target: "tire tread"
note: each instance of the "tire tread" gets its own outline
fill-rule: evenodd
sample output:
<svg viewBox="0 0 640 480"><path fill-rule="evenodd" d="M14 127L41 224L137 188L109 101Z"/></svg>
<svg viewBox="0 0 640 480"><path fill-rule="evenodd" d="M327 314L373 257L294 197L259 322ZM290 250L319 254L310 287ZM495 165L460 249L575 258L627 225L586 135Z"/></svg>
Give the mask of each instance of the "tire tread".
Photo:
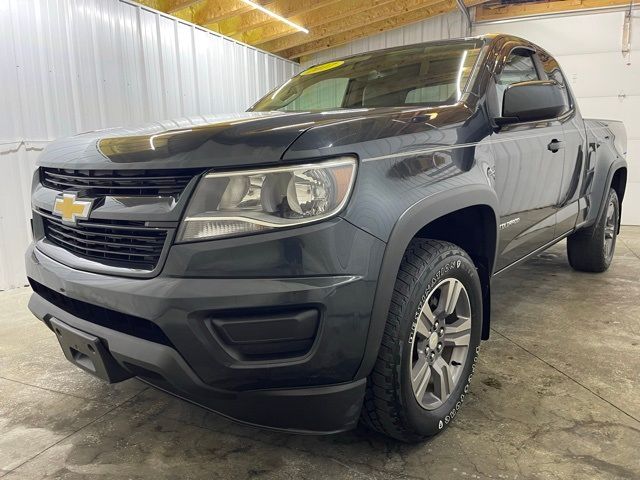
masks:
<svg viewBox="0 0 640 480"><path fill-rule="evenodd" d="M400 392L395 386L394 378L400 375L398 359L394 357L394 346L397 341L406 307L410 306L408 301L412 286L419 280L419 276L435 258L452 251L456 254L469 257L464 251L452 243L436 240L413 239L404 254L393 291L390 307L377 360L368 382L361 414L361 422L373 430L400 440L410 442L421 440L426 436L417 434L408 426L403 414Z"/></svg>

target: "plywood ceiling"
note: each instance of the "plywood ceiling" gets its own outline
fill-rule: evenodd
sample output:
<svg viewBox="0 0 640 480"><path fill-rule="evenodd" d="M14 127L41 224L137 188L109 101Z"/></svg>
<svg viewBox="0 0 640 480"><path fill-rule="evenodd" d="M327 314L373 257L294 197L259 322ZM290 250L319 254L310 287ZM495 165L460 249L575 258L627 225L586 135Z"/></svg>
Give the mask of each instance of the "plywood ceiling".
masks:
<svg viewBox="0 0 640 480"><path fill-rule="evenodd" d="M457 0L253 0L262 6L309 30L309 33L304 33L285 23L262 12L242 0L137 0L143 4L235 39L286 58L298 60L302 57L343 44L458 9ZM559 13L578 10L628 5L630 0L464 0L466 7L475 7L475 21L497 20L522 16Z"/></svg>
<svg viewBox="0 0 640 480"><path fill-rule="evenodd" d="M253 0L266 8L309 30L308 35L258 10L241 0L137 0L143 4L286 58L294 59L352 41L457 9L456 0ZM480 4L485 0L464 0L468 6Z"/></svg>

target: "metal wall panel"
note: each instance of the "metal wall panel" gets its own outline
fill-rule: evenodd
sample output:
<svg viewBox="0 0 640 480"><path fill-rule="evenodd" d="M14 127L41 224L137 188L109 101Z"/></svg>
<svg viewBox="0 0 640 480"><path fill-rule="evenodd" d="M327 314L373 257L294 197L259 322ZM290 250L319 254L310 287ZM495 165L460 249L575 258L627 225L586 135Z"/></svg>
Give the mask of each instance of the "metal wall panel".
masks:
<svg viewBox="0 0 640 480"><path fill-rule="evenodd" d="M0 66L0 112L0 164L3 173L0 177L0 290L22 285L26 282L22 256L29 240L30 199L29 194L32 174L38 153L48 141L80 132L115 126L131 126L155 120L199 114L225 113L243 111L265 93L295 74L299 65L139 5L121 0L2 0L0 4Z"/></svg>

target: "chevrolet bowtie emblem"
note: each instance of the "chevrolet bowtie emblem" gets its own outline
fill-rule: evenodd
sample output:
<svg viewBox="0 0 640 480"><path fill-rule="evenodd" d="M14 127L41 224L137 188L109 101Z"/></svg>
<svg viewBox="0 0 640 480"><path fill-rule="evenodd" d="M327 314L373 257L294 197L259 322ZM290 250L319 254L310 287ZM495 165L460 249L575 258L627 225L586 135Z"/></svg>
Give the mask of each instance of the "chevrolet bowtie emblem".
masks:
<svg viewBox="0 0 640 480"><path fill-rule="evenodd" d="M55 199L55 204L53 209L53 213L61 217L64 223L76 224L78 220L85 220L89 218L89 214L94 200L78 200L76 194L70 193L64 193Z"/></svg>

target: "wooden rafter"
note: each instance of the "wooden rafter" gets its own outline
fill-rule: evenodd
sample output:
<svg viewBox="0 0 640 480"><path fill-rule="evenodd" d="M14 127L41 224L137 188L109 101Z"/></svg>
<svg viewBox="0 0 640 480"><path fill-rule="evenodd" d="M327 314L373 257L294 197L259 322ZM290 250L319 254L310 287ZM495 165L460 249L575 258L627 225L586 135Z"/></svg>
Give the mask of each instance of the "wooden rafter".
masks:
<svg viewBox="0 0 640 480"><path fill-rule="evenodd" d="M310 30L308 34L303 33L283 22L264 13L242 0L136 0L141 3L246 43L289 58L296 58L354 40L425 19L429 17L457 9L456 0L253 0L271 11ZM469 7L488 0L464 0ZM619 1L615 0L563 0L570 2Z"/></svg>
<svg viewBox="0 0 640 480"><path fill-rule="evenodd" d="M276 53L286 51L303 44L319 41L323 39L357 29L369 30L371 24L404 15L410 15L419 10L424 11L439 0L397 0L391 3L381 6L377 8L365 11L357 15L349 16L323 25L314 29L309 34L299 33L295 33L286 37L268 42L262 45L262 48Z"/></svg>
<svg viewBox="0 0 640 480"><path fill-rule="evenodd" d="M295 59L355 40L363 38L402 26L417 22L427 18L450 12L456 10L458 6L455 0L442 0L410 11L369 23L365 26L360 26L331 35L318 40L303 43L296 46L281 50L276 51L279 55L289 58ZM480 4L483 0L466 0L465 3L468 7Z"/></svg>
<svg viewBox="0 0 640 480"><path fill-rule="evenodd" d="M206 27L225 35L237 38L244 32L270 25L276 24L283 25L280 21L258 10L253 10L208 26ZM276 0L264 4L265 7L278 14L293 21L294 17L326 7L333 5L333 9L341 9L340 3L344 0Z"/></svg>
<svg viewBox="0 0 640 480"><path fill-rule="evenodd" d="M629 5L629 0L553 0L549 1L543 0L538 2L521 3L506 5L499 5L489 2L477 8L475 18L476 21L486 21L533 15L537 15L550 14L588 9Z"/></svg>
<svg viewBox="0 0 640 480"><path fill-rule="evenodd" d="M163 10L170 14L174 14L174 13L184 9L188 8L204 1L205 0L168 0L164 9Z"/></svg>
<svg viewBox="0 0 640 480"><path fill-rule="evenodd" d="M368 11L377 11L382 5L395 3L399 0L343 0L338 10L333 4L308 13L291 17L290 20L306 27L314 34L321 26L341 21L349 17L359 16ZM264 27L248 31L236 38L247 43L260 46L277 39L296 33L298 31L281 22L275 22Z"/></svg>
<svg viewBox="0 0 640 480"><path fill-rule="evenodd" d="M184 2L187 6L173 10L172 15L190 22L205 26L208 24L215 23L228 18L253 10L253 7L241 0L201 0L196 2Z"/></svg>
<svg viewBox="0 0 640 480"><path fill-rule="evenodd" d="M452 11L457 7L455 0L447 0L437 4L426 6L410 12L370 23L365 27L358 27L348 30L313 41L285 49L276 51L280 55L286 58L296 59L314 53L359 39L374 35L394 28L416 22L429 17L438 15Z"/></svg>

